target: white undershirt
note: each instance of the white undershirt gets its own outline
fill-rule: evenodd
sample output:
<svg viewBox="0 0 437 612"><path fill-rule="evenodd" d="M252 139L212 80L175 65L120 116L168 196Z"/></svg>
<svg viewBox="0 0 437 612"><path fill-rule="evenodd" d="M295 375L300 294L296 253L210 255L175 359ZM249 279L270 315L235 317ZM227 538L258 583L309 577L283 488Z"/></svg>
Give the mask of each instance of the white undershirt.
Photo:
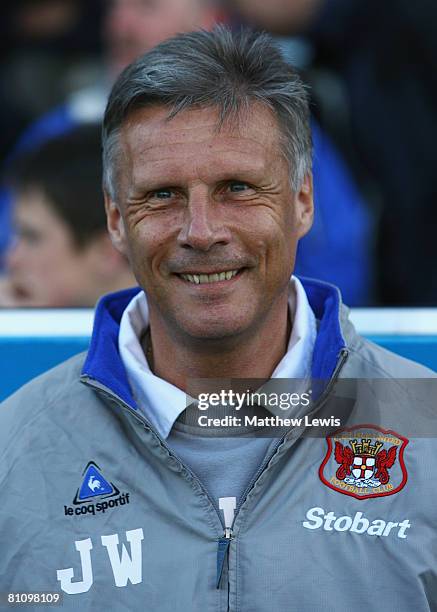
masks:
<svg viewBox="0 0 437 612"><path fill-rule="evenodd" d="M175 422L187 406L187 396L182 390L152 373L141 345L141 339L149 325L149 314L146 296L142 290L129 303L122 316L119 332L119 351L135 398L141 411L150 423L163 439L167 439ZM316 318L310 306L304 289L301 283L295 276L290 279L290 296L289 300L290 318L293 322L286 353L273 372L272 378L288 378L305 379L310 378L312 358L317 333Z"/></svg>

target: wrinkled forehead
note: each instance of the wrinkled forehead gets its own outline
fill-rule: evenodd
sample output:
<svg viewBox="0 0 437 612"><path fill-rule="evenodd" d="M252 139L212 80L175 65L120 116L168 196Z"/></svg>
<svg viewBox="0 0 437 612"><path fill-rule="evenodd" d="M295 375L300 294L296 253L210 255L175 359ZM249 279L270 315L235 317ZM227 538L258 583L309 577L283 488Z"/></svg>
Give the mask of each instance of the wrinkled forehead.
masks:
<svg viewBox="0 0 437 612"><path fill-rule="evenodd" d="M227 130L240 131L269 128L273 129L278 127L276 113L261 102L254 101L247 103L241 102L237 109L223 109L213 105L196 105L185 108L178 112L173 107L162 104L150 105L133 109L127 116L121 127L129 129L133 125L141 124L162 129L172 129L175 125L180 129L184 123L191 120L199 122L199 126L207 124L214 126L216 132L219 133Z"/></svg>
<svg viewBox="0 0 437 612"><path fill-rule="evenodd" d="M168 155L179 150L194 155L201 156L214 151L216 147L231 148L243 154L257 154L269 157L282 154L282 142L281 133L275 113L261 103L253 103L223 117L219 109L212 107L199 107L186 109L172 116L170 108L163 105L137 109L130 113L121 126L120 141L125 159L132 163L143 158L153 157L154 153Z"/></svg>

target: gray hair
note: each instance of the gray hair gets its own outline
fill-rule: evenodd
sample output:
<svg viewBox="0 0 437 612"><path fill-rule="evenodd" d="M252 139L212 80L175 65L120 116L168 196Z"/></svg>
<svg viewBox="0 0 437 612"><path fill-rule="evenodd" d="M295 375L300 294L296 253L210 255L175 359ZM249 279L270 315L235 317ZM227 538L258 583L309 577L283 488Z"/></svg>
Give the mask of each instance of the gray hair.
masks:
<svg viewBox="0 0 437 612"><path fill-rule="evenodd" d="M220 125L229 118L248 108L251 102L260 102L275 113L281 130L283 152L290 166L290 183L293 190L298 190L305 176L311 170L312 149L307 91L295 69L285 61L279 50L267 34L257 34L247 29L235 34L225 27L219 25L212 32L200 31L179 35L160 44L139 58L124 70L114 85L108 100L103 123L103 185L112 198L116 199L114 172L119 151L119 136L122 125L132 111L152 105L165 105L169 107L168 120L184 109L195 107L218 107Z"/></svg>

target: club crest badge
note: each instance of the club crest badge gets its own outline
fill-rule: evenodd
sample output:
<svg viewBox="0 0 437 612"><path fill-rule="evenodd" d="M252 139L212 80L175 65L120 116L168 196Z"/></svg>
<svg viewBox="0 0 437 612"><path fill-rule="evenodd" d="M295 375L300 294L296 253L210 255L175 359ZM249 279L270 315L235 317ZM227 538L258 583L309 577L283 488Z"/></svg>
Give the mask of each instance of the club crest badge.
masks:
<svg viewBox="0 0 437 612"><path fill-rule="evenodd" d="M404 451L408 443L407 439L391 430L385 430L373 425L359 425L352 428L343 429L327 436L328 451L319 469L319 475L322 482L331 489L358 499L365 499L390 495L397 493L404 487L407 481L407 473L404 461Z"/></svg>

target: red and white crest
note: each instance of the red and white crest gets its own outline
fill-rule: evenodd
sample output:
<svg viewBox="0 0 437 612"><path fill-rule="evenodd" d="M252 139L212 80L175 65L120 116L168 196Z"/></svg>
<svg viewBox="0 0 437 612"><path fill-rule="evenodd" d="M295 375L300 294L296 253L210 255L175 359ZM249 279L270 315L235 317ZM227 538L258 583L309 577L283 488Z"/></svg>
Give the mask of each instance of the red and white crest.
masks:
<svg viewBox="0 0 437 612"><path fill-rule="evenodd" d="M398 492L405 486L407 479L407 473L404 461L404 450L408 443L407 439L391 430L385 430L373 425L361 425L341 430L327 437L328 451L319 469L319 476L323 483L332 489L344 494L360 499L390 495Z"/></svg>
<svg viewBox="0 0 437 612"><path fill-rule="evenodd" d="M356 479L368 480L374 474L375 468L375 457L359 456L355 456L353 462L351 472Z"/></svg>

